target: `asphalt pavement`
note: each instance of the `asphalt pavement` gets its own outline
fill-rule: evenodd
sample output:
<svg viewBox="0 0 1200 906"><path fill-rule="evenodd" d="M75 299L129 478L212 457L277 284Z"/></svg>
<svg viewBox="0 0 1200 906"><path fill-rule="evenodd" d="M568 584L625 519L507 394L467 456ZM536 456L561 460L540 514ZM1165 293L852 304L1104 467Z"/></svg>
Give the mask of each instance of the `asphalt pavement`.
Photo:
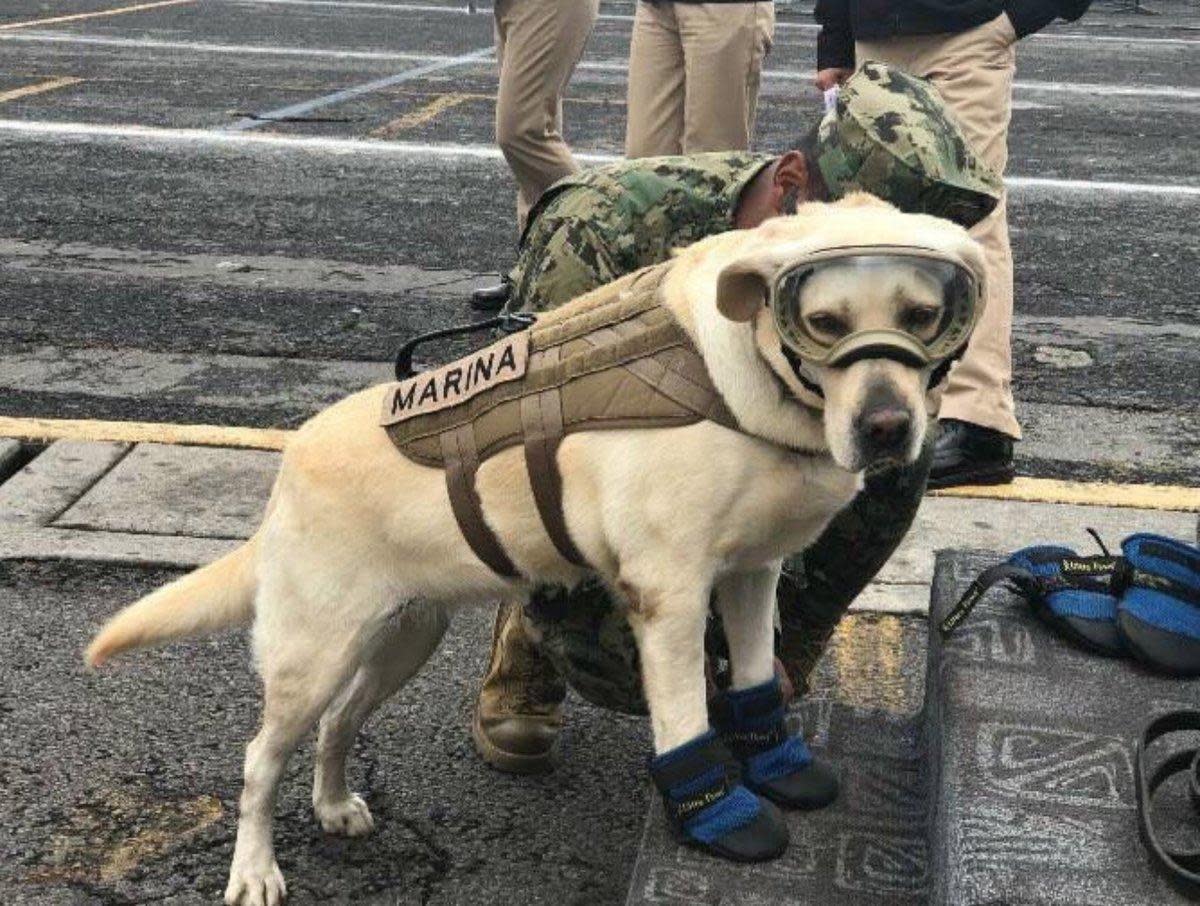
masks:
<svg viewBox="0 0 1200 906"><path fill-rule="evenodd" d="M434 0L9 0L0 5L0 415L291 428L342 394L389 377L392 350L414 332L473 318L464 297L514 258L514 186L490 138L496 80L489 8ZM1022 531L1077 533L1089 518L1108 536L1137 518L1172 533L1191 532L1194 516L1104 509L1106 482L1199 486L1200 273L1200 12L1192 0L1149 0L1150 16L1099 1L1083 23L1056 26L1020 45L1008 176L1017 283L1016 392L1027 438L1017 451L1023 475L1094 481L1089 507L935 500L922 511L920 530L868 605L923 609L933 550L944 539L1000 549ZM268 473L232 453L205 487L168 472L148 483L158 453L125 446L74 459L71 494L45 484L34 515L0 495L0 902L46 904L211 903L224 886L244 748L260 703L241 634L140 654L112 672L85 674L77 653L102 617L175 573L153 563L198 563L245 529L261 498L229 504L230 475ZM486 612L463 614L428 668L367 727L353 775L380 820L375 836L349 843L322 836L308 806L309 754L294 759L277 812L279 856L297 902L606 904L623 901L646 818L644 725L572 703L564 767L548 779L511 779L486 770L472 754L466 724L489 630ZM565 104L567 136L586 165L621 153L631 3L607 2ZM816 32L805 5L783 5L761 97L757 146L783 150L820 115L810 81ZM830 694L855 707L897 706L868 657L833 656L822 669ZM188 499L208 488L226 520L188 523ZM0 479L42 449L0 445ZM96 503L125 474L123 502ZM919 676L919 644L896 675ZM869 650L887 660L887 643L868 631ZM208 461L182 452L194 470Z"/></svg>
<svg viewBox="0 0 1200 906"><path fill-rule="evenodd" d="M418 330L469 319L465 291L513 261L512 182L490 139L496 75L488 10L469 15L462 4L319 0L181 0L116 15L89 17L102 3L8 3L0 14L0 140L0 384L6 414L292 426L345 392L388 377L387 360L399 341ZM1163 0L1157 16L1121 14L1103 3L1082 23L1058 26L1020 45L1009 171L1017 287L1016 388L1030 440L1017 453L1026 475L1195 484L1200 477L1200 447L1193 421L1200 385L1197 307L1200 105L1200 16L1193 4ZM585 163L609 158L621 150L631 5L607 2L565 103L566 134ZM783 150L815 120L820 104L809 84L816 30L803 7L784 7L764 80L757 144Z"/></svg>
<svg viewBox="0 0 1200 906"><path fill-rule="evenodd" d="M138 654L100 673L85 672L79 653L100 622L116 608L175 576L177 572L87 563L0 563L0 793L0 902L33 906L120 906L137 903L205 904L219 901L227 878L245 743L255 733L260 697L243 632ZM294 904L420 904L424 906L506 903L583 906L623 901L642 834L649 790L644 778L645 724L571 700L561 768L544 778L516 778L493 771L474 757L467 726L490 629L489 614L483 609L462 614L422 673L384 706L364 730L351 759L351 786L364 792L377 821L371 836L352 841L325 836L311 814L311 741L291 760L276 810L276 849Z"/></svg>

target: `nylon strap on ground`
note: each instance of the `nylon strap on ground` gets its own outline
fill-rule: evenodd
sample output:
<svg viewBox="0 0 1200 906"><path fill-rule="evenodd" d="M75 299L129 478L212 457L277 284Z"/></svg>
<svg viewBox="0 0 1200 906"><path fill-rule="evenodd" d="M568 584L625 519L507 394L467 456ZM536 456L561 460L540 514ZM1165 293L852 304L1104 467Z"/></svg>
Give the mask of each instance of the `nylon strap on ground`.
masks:
<svg viewBox="0 0 1200 906"><path fill-rule="evenodd" d="M1186 748L1168 755L1152 772L1147 765L1147 750L1156 740L1173 733L1200 731L1200 711L1180 711L1164 715L1150 722L1137 742L1135 760L1135 777L1139 830L1143 842L1157 870L1172 886L1189 898L1200 899L1200 843L1186 849L1165 843L1159 833L1153 817L1155 792L1168 781L1182 772L1189 772L1188 792L1196 821L1196 830L1200 835L1200 749Z"/></svg>

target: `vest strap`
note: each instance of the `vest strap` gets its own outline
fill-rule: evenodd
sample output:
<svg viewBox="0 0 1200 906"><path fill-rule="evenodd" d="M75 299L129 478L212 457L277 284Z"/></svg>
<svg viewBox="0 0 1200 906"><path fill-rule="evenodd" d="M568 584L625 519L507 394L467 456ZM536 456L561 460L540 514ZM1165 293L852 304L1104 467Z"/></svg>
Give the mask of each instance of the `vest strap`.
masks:
<svg viewBox="0 0 1200 906"><path fill-rule="evenodd" d="M562 496L562 478L557 464L556 453L564 435L561 391L556 386L522 398L520 408L526 465L536 506L548 535L561 556L574 565L586 567L588 562L575 545L566 526ZM554 365L560 357L560 347L553 346L536 355L544 358L537 364Z"/></svg>
<svg viewBox="0 0 1200 906"><path fill-rule="evenodd" d="M476 556L496 573L507 578L516 578L520 574L485 521L475 484L479 462L473 426L469 423L442 433L440 439L445 465L446 483L452 510L460 530Z"/></svg>

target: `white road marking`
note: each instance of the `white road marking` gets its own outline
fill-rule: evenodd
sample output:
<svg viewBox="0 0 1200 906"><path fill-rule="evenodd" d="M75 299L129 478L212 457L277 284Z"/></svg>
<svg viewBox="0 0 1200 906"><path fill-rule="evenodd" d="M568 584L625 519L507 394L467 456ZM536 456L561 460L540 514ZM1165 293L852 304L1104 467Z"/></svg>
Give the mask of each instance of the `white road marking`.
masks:
<svg viewBox="0 0 1200 906"><path fill-rule="evenodd" d="M1010 188L1040 188L1087 192L1091 191L1121 194L1144 194L1170 196L1200 197L1200 186L1161 184L1135 183L1120 181L1098 181L1027 177L1005 177L1005 185Z"/></svg>
<svg viewBox="0 0 1200 906"><path fill-rule="evenodd" d="M211 54L340 59L363 61L427 63L453 59L450 55L435 55L418 53L311 48L157 40L144 38L127 38L93 35L78 35L44 32L0 34L0 41L73 44L77 45L137 49L177 51Z"/></svg>
<svg viewBox="0 0 1200 906"><path fill-rule="evenodd" d="M30 97L81 83L82 79L74 77L59 77L20 87L0 93L0 104Z"/></svg>
<svg viewBox="0 0 1200 906"><path fill-rule="evenodd" d="M504 162L500 151L493 145L448 145L424 143L407 143L361 139L340 139L199 129L181 129L135 125L0 119L0 133L125 140L141 140L148 143L239 146L246 148L280 148L319 153L352 154L372 153L385 156L447 158L470 158ZM1189 185L1077 180L1028 177L1008 177L1005 182L1009 187L1140 195L1159 195L1174 199L1200 198L1200 186ZM608 163L622 159L619 154L579 151L573 156L585 163Z"/></svg>
<svg viewBox="0 0 1200 906"><path fill-rule="evenodd" d="M1035 93L1039 92L1086 95L1091 94L1114 96L1163 97L1194 100L1200 98L1200 89L1195 89L1169 85L1150 86L1107 83L1072 83L1016 80L1013 87Z"/></svg>
<svg viewBox="0 0 1200 906"><path fill-rule="evenodd" d="M460 5L447 5L412 3L389 3L376 0L223 0L227 3L238 5L272 5L302 7L334 7L340 10L359 9L382 11L433 13L462 16L470 15L465 2ZM1047 41L1152 44L1200 44L1200 38L1157 37L1135 36L1126 37L1112 36L1100 36L1086 33L1050 31L1038 33L1023 40ZM775 25L776 31L787 30L817 32L821 26L814 22L777 21ZM613 21L632 22L634 17L628 14L601 13L598 17L601 21ZM476 14L491 14L493 7L480 5L476 7Z"/></svg>
<svg viewBox="0 0 1200 906"><path fill-rule="evenodd" d="M335 105L363 95L437 72L474 62L492 54L493 48L485 47L460 56L419 66L394 75L355 86L302 102L278 108L256 116L244 118L228 127L229 131L238 132L254 129L274 121L303 116L316 110Z"/></svg>
<svg viewBox="0 0 1200 906"><path fill-rule="evenodd" d="M0 34L0 41L76 44L87 46L133 48L242 56L271 56L322 59L339 59L372 62L405 62L456 66L465 62L464 58L446 55L405 52L351 50L194 42L90 35L73 35L43 32ZM1168 85L1138 85L1114 83L1079 83L1017 80L1014 87L1019 91L1041 94L1060 94L1084 96L1154 97L1183 100L1200 100L1200 89ZM586 71L626 74L628 67L625 61L598 60L583 60L577 68ZM767 68L764 73L766 80L810 82L813 73L800 70L774 70ZM238 2L300 2L300 0L238 0ZM466 62L487 57L487 53L477 51L478 56ZM303 2L330 2L330 0L303 0Z"/></svg>

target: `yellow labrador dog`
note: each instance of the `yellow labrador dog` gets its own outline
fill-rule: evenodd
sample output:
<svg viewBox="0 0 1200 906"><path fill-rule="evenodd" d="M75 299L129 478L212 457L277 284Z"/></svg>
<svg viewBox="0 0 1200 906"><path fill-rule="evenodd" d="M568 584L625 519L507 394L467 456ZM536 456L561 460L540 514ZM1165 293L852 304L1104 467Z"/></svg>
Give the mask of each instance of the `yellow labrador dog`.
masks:
<svg viewBox="0 0 1200 906"><path fill-rule="evenodd" d="M915 460L934 405L931 375L971 332L927 259L953 271L978 293L984 273L980 249L960 227L930 217L906 215L865 195L834 204L804 206L798 214L703 241L678 253L660 287L661 299L699 351L712 381L740 431L705 420L685 427L584 432L567 435L557 453L566 527L591 568L624 599L641 655L656 752L665 752L707 732L703 634L712 596L728 634L735 688L745 688L772 678L774 590L783 557L807 547L860 488L864 468L882 459ZM102 629L85 654L97 666L124 650L252 622L255 659L265 687L261 731L247 746L237 839L225 901L230 905L275 906L287 895L271 842L273 802L285 762L306 733L320 721L313 800L316 816L326 831L357 836L373 828L368 807L345 783L345 761L355 735L370 713L417 671L438 645L453 605L525 594L538 582L576 583L586 572L561 557L542 525L519 446L483 461L475 484L486 521L521 574L504 579L477 558L456 523L442 472L400 456L378 421L390 384L354 394L311 419L288 444L261 528L243 547L128 606ZM570 317L574 303L543 317L541 325ZM798 280L788 269L817 260Z"/></svg>

